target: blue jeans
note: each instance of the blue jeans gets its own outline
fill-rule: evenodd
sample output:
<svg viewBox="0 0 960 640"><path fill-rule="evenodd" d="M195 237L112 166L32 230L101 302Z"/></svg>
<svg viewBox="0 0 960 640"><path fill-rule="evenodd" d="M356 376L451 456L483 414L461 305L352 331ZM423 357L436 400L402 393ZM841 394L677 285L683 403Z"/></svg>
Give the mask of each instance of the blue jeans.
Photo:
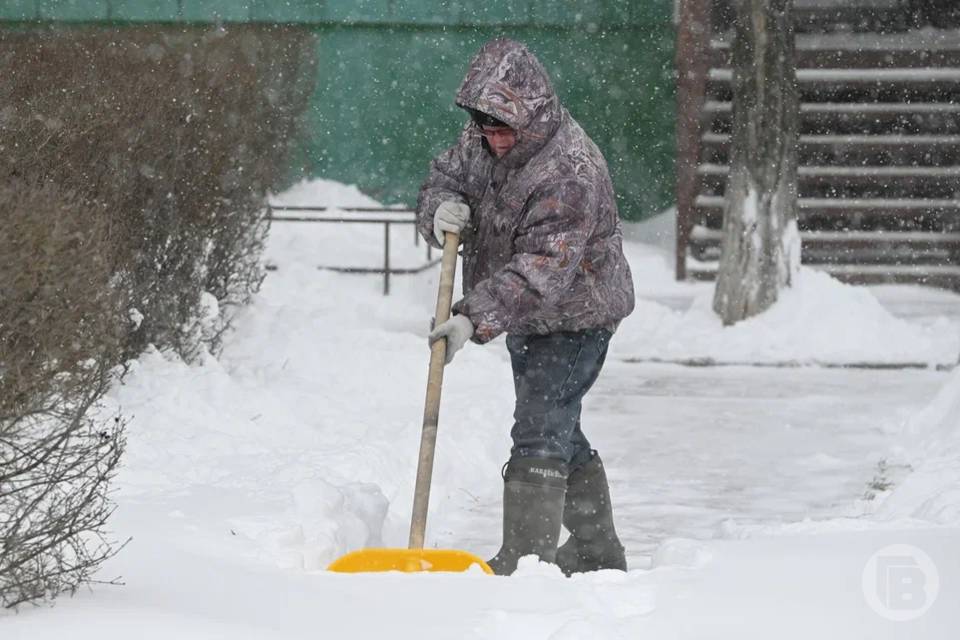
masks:
<svg viewBox="0 0 960 640"><path fill-rule="evenodd" d="M576 332L560 332L544 335L508 335L506 341L511 358L516 395L515 422L511 432L512 441L511 460L524 457L538 457L564 461L571 469L586 463L591 457L591 446L581 430L581 413L582 399L596 380L605 360L611 332L605 329L590 329Z"/></svg>

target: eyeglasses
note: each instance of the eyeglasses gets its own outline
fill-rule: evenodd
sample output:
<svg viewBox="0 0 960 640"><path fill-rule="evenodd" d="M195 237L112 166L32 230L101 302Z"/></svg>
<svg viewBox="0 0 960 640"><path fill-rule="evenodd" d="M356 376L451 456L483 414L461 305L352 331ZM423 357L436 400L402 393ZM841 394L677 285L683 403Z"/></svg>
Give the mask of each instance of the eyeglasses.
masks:
<svg viewBox="0 0 960 640"><path fill-rule="evenodd" d="M480 125L475 123L474 125L481 135L488 139L505 136L513 136L515 133L513 129L509 126L499 127L492 127Z"/></svg>

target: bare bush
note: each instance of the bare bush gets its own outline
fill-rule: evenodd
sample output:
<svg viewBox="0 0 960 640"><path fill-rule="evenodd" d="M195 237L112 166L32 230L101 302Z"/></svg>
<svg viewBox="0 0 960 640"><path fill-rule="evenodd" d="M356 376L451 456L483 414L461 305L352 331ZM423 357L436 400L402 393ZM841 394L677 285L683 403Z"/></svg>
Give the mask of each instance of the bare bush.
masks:
<svg viewBox="0 0 960 640"><path fill-rule="evenodd" d="M0 343L3 352L0 361L0 604L7 607L77 589L113 550L104 534L104 525L111 509L106 490L123 450L123 423L96 417L97 406L112 380L122 341L122 296L111 284L108 224L103 219L89 218L81 201L50 186L36 187L20 181L0 188Z"/></svg>
<svg viewBox="0 0 960 640"><path fill-rule="evenodd" d="M3 49L0 66L0 168L4 174L57 183L96 203L118 232L116 267L144 321L130 337L127 352L132 357L149 344L174 349L189 361L201 347L217 350L220 330L200 331L196 324L201 315L201 293L210 291L225 312L255 292L264 276L258 260L267 231L262 197L284 176L288 146L313 88L313 40L307 31L278 27L236 28L100 29L0 32Z"/></svg>
<svg viewBox="0 0 960 640"><path fill-rule="evenodd" d="M163 29L21 29L0 31L0 151L0 309L0 605L11 606L76 590L115 550L104 529L112 508L106 494L124 447L124 425L119 417L104 415L101 403L119 365L152 344L191 360L205 349L216 351L233 307L246 301L263 280L259 257L268 230L262 198L284 174L287 149L312 89L312 36L301 30L269 27L213 29L171 27ZM208 300L216 298L219 315L210 319Z"/></svg>

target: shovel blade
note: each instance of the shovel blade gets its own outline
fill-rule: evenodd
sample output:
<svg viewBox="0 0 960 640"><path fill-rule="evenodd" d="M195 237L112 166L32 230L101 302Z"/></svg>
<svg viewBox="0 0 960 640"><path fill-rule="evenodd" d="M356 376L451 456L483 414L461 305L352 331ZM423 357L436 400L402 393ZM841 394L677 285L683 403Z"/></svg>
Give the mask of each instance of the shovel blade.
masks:
<svg viewBox="0 0 960 640"><path fill-rule="evenodd" d="M485 561L473 554L464 551L447 549L368 548L349 553L336 560L328 567L329 571L348 573L395 571L406 572L462 572L477 564L487 575L493 573Z"/></svg>

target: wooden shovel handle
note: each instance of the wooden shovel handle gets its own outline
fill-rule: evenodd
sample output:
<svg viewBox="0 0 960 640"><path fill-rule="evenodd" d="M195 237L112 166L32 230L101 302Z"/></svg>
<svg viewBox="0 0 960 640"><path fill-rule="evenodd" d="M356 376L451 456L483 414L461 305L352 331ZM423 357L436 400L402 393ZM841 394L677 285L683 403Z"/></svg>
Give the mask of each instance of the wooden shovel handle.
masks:
<svg viewBox="0 0 960 640"><path fill-rule="evenodd" d="M446 340L437 340L432 346L425 404L409 542L409 548L414 549L423 548L431 484L433 464L437 435L441 393L447 346ZM440 278L434 325L438 326L449 319L452 300L459 239L458 234L446 232L442 258Z"/></svg>

